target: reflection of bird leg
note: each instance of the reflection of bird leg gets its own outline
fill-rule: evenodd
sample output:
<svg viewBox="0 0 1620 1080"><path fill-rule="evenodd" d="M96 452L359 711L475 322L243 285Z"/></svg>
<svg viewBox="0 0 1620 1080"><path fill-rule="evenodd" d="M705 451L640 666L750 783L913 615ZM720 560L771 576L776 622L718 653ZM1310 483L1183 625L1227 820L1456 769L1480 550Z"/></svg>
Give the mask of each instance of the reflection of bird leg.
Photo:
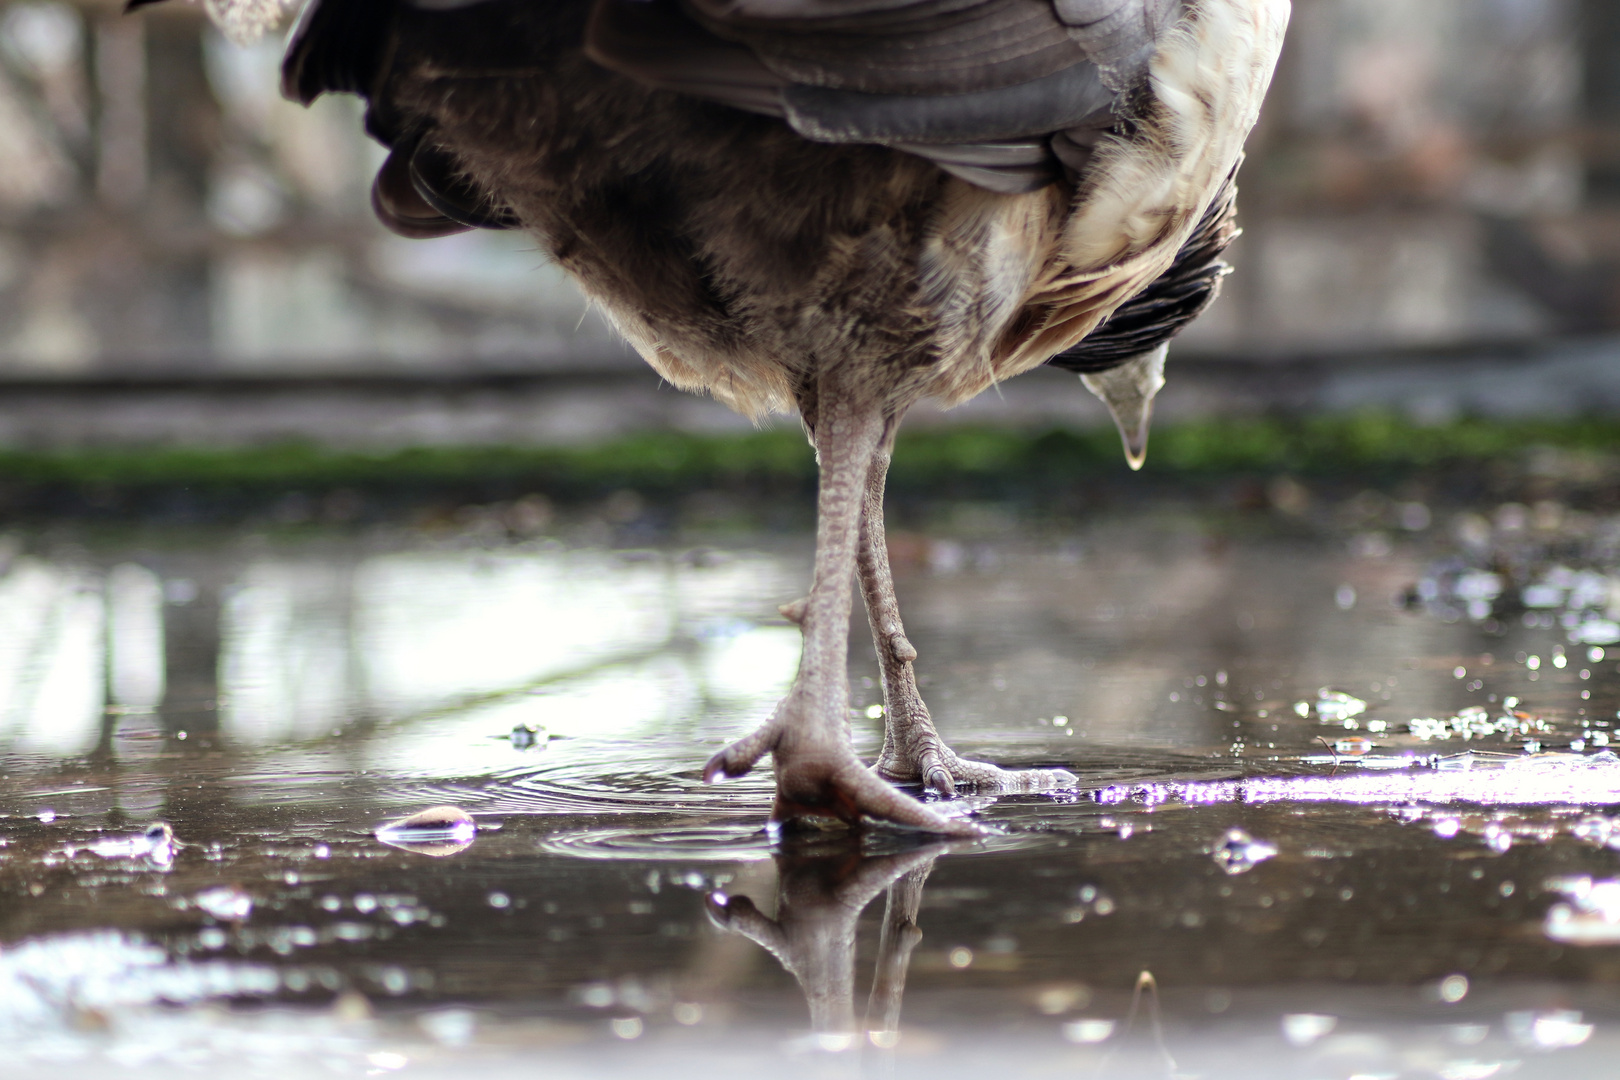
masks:
<svg viewBox="0 0 1620 1080"><path fill-rule="evenodd" d="M878 1046L887 1045L898 1031L902 998L911 954L924 935L916 923L924 884L934 865L935 855L901 875L889 886L873 983L867 1010L866 1025Z"/></svg>
<svg viewBox="0 0 1620 1080"><path fill-rule="evenodd" d="M709 914L719 926L739 933L767 949L798 982L809 1004L812 1030L835 1046L852 1041L855 1030L853 998L856 931L859 914L876 895L898 878L916 871L915 892L919 899L922 883L935 859L949 845L935 844L897 855L864 857L852 846L833 854L781 854L776 857L779 879L776 919L765 916L748 897L712 893L705 902ZM899 1012L896 986L894 1012ZM916 899L908 909L915 914Z"/></svg>

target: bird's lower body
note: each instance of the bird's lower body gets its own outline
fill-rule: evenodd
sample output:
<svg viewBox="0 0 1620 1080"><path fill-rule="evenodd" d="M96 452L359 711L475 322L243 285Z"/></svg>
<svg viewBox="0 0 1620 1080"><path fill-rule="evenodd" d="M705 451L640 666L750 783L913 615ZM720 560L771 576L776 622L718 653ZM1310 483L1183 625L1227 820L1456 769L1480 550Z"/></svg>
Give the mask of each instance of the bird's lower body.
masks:
<svg viewBox="0 0 1620 1080"><path fill-rule="evenodd" d="M773 821L825 816L856 826L864 817L949 835L975 835L979 830L970 821L945 815L896 789L889 781L918 782L940 794L953 794L963 785L980 792L1026 792L1063 787L1076 779L1062 769L1013 771L958 757L940 737L919 692L913 665L918 653L905 636L889 564L883 522L884 486L898 415L830 372L819 380L813 436L820 465L816 556L810 595L785 610L802 628L804 640L799 672L791 689L764 726L712 757L703 771L706 781L745 774L768 752L773 756L777 787ZM879 760L869 769L856 757L851 744L847 663L852 577L857 571L883 676L885 733Z"/></svg>

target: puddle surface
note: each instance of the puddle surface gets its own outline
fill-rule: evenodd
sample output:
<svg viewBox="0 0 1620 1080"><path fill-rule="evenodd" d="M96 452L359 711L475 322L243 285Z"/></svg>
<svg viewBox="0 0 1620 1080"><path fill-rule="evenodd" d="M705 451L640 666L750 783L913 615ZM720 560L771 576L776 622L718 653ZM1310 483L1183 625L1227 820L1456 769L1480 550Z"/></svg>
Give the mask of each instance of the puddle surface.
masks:
<svg viewBox="0 0 1620 1080"><path fill-rule="evenodd" d="M708 755L764 717L792 678L799 639L774 608L804 591L809 540L760 536L711 546L619 551L549 542L506 544L396 532L273 538L245 533L13 537L0 581L0 1036L22 1074L198 1066L244 1075L266 1062L358 1073L519 1070L542 1051L560 1075L681 1071L898 1074L1009 1061L1082 1075L1329 1076L1598 1076L1619 1045L1620 764L1610 746L1620 689L1607 533L1464 515L1449 535L1299 534L1155 510L1087 527L989 539L899 537L900 591L929 703L959 751L1014 766L1063 765L1081 778L1068 792L963 801L994 833L981 842L934 846L897 834L781 840L765 832L769 774L705 787L697 771ZM857 748L871 758L880 742L879 695L861 631L852 667Z"/></svg>

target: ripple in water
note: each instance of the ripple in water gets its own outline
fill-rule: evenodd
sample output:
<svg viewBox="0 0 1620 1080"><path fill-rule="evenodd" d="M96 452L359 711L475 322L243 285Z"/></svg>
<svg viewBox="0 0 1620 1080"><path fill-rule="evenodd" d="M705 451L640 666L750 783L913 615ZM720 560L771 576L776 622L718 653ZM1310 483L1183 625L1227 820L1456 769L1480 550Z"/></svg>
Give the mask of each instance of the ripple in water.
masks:
<svg viewBox="0 0 1620 1080"><path fill-rule="evenodd" d="M413 787L403 794L415 798L428 797L470 807L478 813L592 815L634 813L666 813L720 817L768 813L775 789L768 761L749 776L712 785L703 783L699 770L711 749L685 741L658 740L614 741L576 739L553 743L544 760L477 781Z"/></svg>
<svg viewBox="0 0 1620 1080"><path fill-rule="evenodd" d="M677 824L637 829L628 827L573 831L556 834L541 841L540 849L554 854L595 859L614 860L678 859L683 862L700 861L735 862L756 861L772 855L774 839L762 823L701 823L684 825Z"/></svg>

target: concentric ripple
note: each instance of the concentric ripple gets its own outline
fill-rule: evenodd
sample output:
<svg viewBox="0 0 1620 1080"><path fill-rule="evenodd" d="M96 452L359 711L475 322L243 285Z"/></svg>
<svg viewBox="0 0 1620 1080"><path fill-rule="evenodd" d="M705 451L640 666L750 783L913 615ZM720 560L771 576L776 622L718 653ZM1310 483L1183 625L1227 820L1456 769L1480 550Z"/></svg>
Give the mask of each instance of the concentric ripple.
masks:
<svg viewBox="0 0 1620 1080"><path fill-rule="evenodd" d="M743 862L764 859L772 854L773 838L761 822L747 823L666 824L642 828L626 827L570 831L552 835L540 842L540 849L555 854L581 858L637 860L674 859L684 862Z"/></svg>
<svg viewBox="0 0 1620 1080"><path fill-rule="evenodd" d="M768 766L746 777L713 785L703 783L700 771L705 752L686 740L654 739L615 741L579 739L555 743L540 761L477 781L424 785L413 793L464 806L477 813L589 815L636 813L671 813L687 816L720 817L743 814L758 815L769 809L774 786Z"/></svg>

